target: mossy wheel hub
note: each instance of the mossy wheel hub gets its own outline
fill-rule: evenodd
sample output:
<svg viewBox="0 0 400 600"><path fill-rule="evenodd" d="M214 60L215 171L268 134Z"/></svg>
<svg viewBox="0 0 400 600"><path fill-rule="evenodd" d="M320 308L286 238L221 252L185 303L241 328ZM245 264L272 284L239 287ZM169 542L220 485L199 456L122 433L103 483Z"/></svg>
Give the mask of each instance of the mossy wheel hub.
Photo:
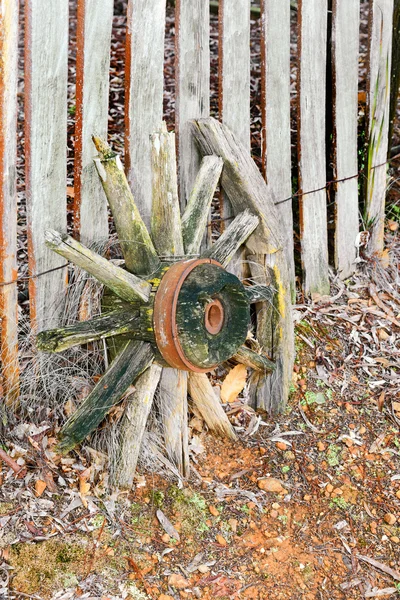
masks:
<svg viewBox="0 0 400 600"><path fill-rule="evenodd" d="M110 362L105 373L61 429L59 448L64 453L86 438L133 386L135 391L126 397L125 415L121 422L120 478L124 485L131 486L140 446L155 393L159 390L155 415L162 425L163 442L168 458L183 476L187 476L189 461L187 415L188 392L210 429L234 439L236 435L205 373L228 360L258 371L261 379L276 368L253 339L247 341L250 324L250 304L267 313L260 303L267 302L274 306L274 287L266 284L264 270L260 281L255 277L256 285L244 286L238 278L225 269L241 247L256 232L261 218L244 207L212 246L202 251L202 243L213 198L222 172L223 160L217 156L204 157L185 210L181 216L177 186L174 137L163 126L152 138L152 155L153 175L151 229L147 229L131 192L120 160L104 141L93 138L99 154L96 163L113 216L124 260L124 268L101 256L66 234L53 231L46 232L46 243L53 250L89 273L107 288L102 301L102 314L68 326L37 333L37 347L46 352L61 352L73 346L106 339Z"/></svg>
<svg viewBox="0 0 400 600"><path fill-rule="evenodd" d="M168 365L184 370L198 372L208 372L234 355L239 347L245 342L250 322L250 309L244 286L235 275L227 272L217 261L210 259L194 259L176 263L165 273L155 297L154 308L154 330L158 349Z"/></svg>

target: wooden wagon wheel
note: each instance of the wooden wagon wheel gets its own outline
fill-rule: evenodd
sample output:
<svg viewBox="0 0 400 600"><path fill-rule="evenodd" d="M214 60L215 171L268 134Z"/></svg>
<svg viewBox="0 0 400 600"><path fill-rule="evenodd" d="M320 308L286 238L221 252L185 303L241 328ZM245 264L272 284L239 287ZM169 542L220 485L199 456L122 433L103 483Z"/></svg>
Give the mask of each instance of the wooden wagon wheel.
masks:
<svg viewBox="0 0 400 600"><path fill-rule="evenodd" d="M66 453L92 432L134 382L136 390L126 415L127 423L122 437L121 462L121 484L131 485L143 432L157 385L164 405L164 435L168 454L184 476L188 473L187 428L187 389L211 429L234 438L235 434L205 374L229 359L246 364L264 375L274 370L274 365L265 354L255 352L245 344L250 326L250 304L272 300L272 288L265 285L245 286L226 267L238 249L258 227L261 218L248 209L242 210L212 247L199 253L213 196L220 177L224 161L216 155L205 156L182 218L180 214L177 188L174 134L168 133L164 125L152 138L153 204L150 235L142 219L131 192L119 157L101 139L93 138L98 154L95 161L113 216L125 262L125 269L102 257L67 235L52 231L46 232L46 243L51 249L85 270L106 286L102 316L67 327L39 332L37 339L38 349L50 352L60 352L72 346L110 337L119 342L119 352L103 376L61 430L59 448Z"/></svg>

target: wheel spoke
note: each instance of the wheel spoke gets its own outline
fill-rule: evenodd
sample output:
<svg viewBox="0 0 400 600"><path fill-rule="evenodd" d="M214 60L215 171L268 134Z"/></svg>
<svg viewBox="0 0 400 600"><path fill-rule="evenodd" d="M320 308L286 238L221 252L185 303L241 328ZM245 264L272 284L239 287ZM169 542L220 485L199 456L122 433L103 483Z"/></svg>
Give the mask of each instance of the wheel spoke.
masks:
<svg viewBox="0 0 400 600"><path fill-rule="evenodd" d="M249 237L257 227L259 222L259 218L247 209L235 217L231 224L212 247L204 252L202 256L214 259L224 267L226 267L237 251L240 247Z"/></svg>
<svg viewBox="0 0 400 600"><path fill-rule="evenodd" d="M203 157L195 182L182 218L182 230L184 243L186 254L191 255L198 253L203 239L211 205L217 185L219 181L223 166L223 162L221 158L217 156L212 155Z"/></svg>
<svg viewBox="0 0 400 600"><path fill-rule="evenodd" d="M159 256L182 256L184 253L180 213L176 168L175 137L174 133L168 133L165 122L163 122L161 128L151 136L152 150L151 154L152 170L152 201L151 234L153 242Z"/></svg>
<svg viewBox="0 0 400 600"><path fill-rule="evenodd" d="M37 334L37 349L47 352L61 352L73 346L84 344L122 334L133 333L139 329L140 321L138 311L113 311L113 312L85 321L74 324L67 327L43 331Z"/></svg>
<svg viewBox="0 0 400 600"><path fill-rule="evenodd" d="M115 265L103 257L89 249L82 244L66 234L62 234L53 230L48 230L45 234L46 245L54 251L95 277L99 281L105 285L117 295L127 301L148 300L151 290L151 284Z"/></svg>
<svg viewBox="0 0 400 600"><path fill-rule="evenodd" d="M93 141L99 154L94 160L98 172L111 210L128 271L139 275L146 276L156 271L159 264L159 260L148 231L138 209L124 172L123 166L118 155L112 151L108 144L99 138L93 136Z"/></svg>
<svg viewBox="0 0 400 600"><path fill-rule="evenodd" d="M245 346L241 346L236 353L232 358L237 362L245 365L255 370L264 372L265 373L270 373L274 371L276 367L275 363L268 359L265 355L257 353Z"/></svg>
<svg viewBox="0 0 400 600"><path fill-rule="evenodd" d="M59 434L60 440L58 448L62 453L66 453L79 443L97 427L114 405L118 403L122 396L144 370L148 368L153 361L154 357L150 344L136 341L128 341L121 352L112 363L109 369L98 382L89 395L79 406L66 423Z"/></svg>

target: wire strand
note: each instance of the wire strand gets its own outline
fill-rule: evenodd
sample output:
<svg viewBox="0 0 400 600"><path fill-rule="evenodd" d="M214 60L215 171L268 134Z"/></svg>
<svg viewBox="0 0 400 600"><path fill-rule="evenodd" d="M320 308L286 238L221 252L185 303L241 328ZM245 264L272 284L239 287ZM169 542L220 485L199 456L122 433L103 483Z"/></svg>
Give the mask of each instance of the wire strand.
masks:
<svg viewBox="0 0 400 600"><path fill-rule="evenodd" d="M359 178L363 171L359 171L357 174L339 179L330 180L323 186L310 191L304 192L299 191L287 198L274 203L275 206L282 204L298 197L302 197L308 195L321 191L327 190L331 185ZM3 287L38 278L42 276L68 267L68 262L64 265L46 270L36 274L17 278L13 280L5 282L0 282L0 287ZM399 158L400 158L400 153L399 153L383 163L372 166L370 170L382 167ZM214 219L213 222L208 224L207 227L211 227L213 223L235 219L234 215L229 217ZM335 200L327 204L328 207L335 203Z"/></svg>

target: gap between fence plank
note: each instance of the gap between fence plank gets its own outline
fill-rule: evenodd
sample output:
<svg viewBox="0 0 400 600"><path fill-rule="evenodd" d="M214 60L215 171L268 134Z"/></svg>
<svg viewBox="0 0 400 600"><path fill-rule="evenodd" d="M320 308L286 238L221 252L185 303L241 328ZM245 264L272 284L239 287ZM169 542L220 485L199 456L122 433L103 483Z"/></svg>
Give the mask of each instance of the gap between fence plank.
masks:
<svg viewBox="0 0 400 600"><path fill-rule="evenodd" d="M0 75L0 282L17 280L17 215L16 166L17 150L16 146L17 112L18 52L18 19L19 5L18 0L0 0L0 57L1 62ZM3 394L7 405L12 406L17 401L19 390L18 337L18 289L16 284L0 287L1 357Z"/></svg>
<svg viewBox="0 0 400 600"><path fill-rule="evenodd" d="M107 201L93 161L96 153L91 136L95 135L103 139L107 139L110 50L114 0L103 0L100 11L98 0L78 0L77 17L76 97L75 157L74 174L74 235L84 243L103 242L108 239L108 226Z"/></svg>

